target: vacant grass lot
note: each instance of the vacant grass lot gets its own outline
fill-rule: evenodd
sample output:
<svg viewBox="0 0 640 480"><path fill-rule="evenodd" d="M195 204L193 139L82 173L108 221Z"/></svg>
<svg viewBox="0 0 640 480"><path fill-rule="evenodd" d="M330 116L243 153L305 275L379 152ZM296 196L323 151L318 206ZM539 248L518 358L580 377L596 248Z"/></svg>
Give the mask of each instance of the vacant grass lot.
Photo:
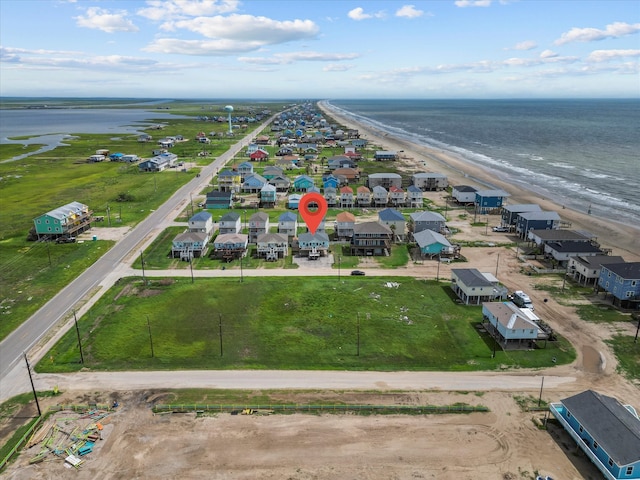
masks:
<svg viewBox="0 0 640 480"><path fill-rule="evenodd" d="M499 352L494 360L491 356L494 342L475 328L482 319L481 308L460 306L451 298L448 284L404 278L385 279L346 277L340 282L333 278L264 278L246 278L242 284L236 279L198 279L193 285L190 279L155 279L146 288L138 278L126 279L112 289L79 322L86 368L108 370L201 368L206 369L340 369L367 370L441 370L448 371L551 366L553 356L559 364L570 362L576 357L572 348L564 339L548 343L547 348L533 351ZM44 358L38 366L39 371L75 371L80 369L76 331L70 331Z"/></svg>

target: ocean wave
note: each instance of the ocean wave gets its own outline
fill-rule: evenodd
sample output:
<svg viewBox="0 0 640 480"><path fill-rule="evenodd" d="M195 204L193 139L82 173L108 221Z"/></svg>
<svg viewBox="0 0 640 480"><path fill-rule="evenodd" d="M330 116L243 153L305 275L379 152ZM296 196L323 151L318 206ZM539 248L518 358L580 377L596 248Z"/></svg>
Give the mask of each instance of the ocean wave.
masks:
<svg viewBox="0 0 640 480"><path fill-rule="evenodd" d="M571 165L561 162L549 162L548 165L553 166L558 168L567 169L573 169L577 168L573 165Z"/></svg>

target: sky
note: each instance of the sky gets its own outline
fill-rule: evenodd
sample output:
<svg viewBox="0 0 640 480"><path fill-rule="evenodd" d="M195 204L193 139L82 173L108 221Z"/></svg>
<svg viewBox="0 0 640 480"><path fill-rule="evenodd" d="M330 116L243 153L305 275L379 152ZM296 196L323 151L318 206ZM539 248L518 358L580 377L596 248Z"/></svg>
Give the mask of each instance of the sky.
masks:
<svg viewBox="0 0 640 480"><path fill-rule="evenodd" d="M405 1L341 0L0 0L0 96L68 97L305 99L412 98L640 98L640 1L636 0L409 0Z"/></svg>

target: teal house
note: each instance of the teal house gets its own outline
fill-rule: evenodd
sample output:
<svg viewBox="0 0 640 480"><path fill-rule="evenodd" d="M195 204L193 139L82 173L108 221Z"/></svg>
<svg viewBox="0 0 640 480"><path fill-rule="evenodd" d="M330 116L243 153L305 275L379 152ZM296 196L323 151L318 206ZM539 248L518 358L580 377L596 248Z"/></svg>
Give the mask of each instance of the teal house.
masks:
<svg viewBox="0 0 640 480"><path fill-rule="evenodd" d="M314 186L314 182L312 178L306 175L298 175L294 180L293 184L296 191L307 191Z"/></svg>
<svg viewBox="0 0 640 480"><path fill-rule="evenodd" d="M445 250L449 249L452 245L442 234L431 230L422 230L424 231L417 232L412 235L420 250L421 255L432 257L440 255Z"/></svg>
<svg viewBox="0 0 640 480"><path fill-rule="evenodd" d="M34 219L35 232L38 239L57 238L74 236L91 228L91 223L93 219L92 214L87 205L75 201L50 211Z"/></svg>

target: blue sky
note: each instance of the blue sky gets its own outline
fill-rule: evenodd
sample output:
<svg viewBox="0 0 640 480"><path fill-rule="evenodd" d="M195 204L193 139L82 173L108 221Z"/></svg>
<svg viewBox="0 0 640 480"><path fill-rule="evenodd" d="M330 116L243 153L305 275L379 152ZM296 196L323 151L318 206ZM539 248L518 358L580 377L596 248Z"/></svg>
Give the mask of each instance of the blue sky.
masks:
<svg viewBox="0 0 640 480"><path fill-rule="evenodd" d="M275 98L298 99L339 98L471 98L640 97L640 1L484 0L375 1L325 0L274 1L266 0L149 0L145 1L107 0L0 0L0 96L77 96L187 98Z"/></svg>

